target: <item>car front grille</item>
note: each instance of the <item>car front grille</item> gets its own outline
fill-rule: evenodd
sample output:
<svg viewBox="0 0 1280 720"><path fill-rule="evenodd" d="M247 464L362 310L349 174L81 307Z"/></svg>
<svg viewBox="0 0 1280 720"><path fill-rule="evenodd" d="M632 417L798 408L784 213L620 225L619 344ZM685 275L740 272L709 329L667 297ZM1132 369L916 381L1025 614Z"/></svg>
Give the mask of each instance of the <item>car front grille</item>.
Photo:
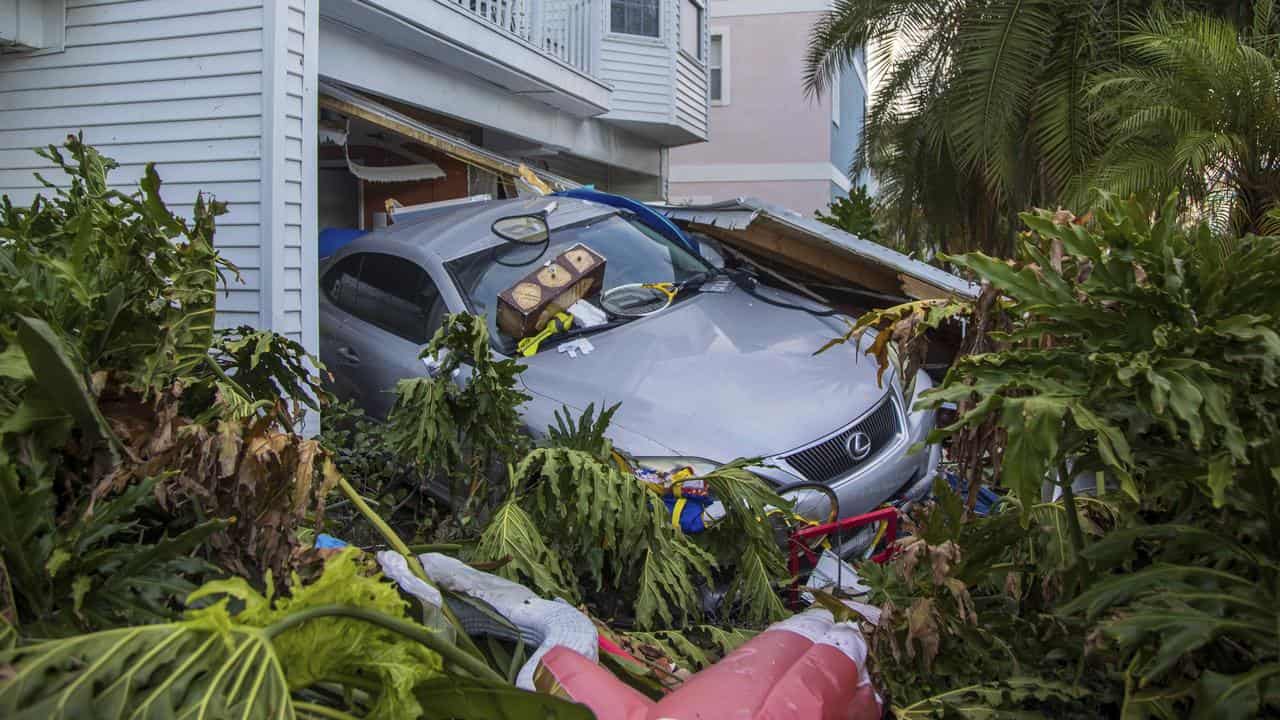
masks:
<svg viewBox="0 0 1280 720"><path fill-rule="evenodd" d="M890 395L886 395L877 407L853 424L825 440L781 458L810 482L828 482L846 475L874 460L893 443L902 430L902 419ZM871 452L863 459L855 459L848 449L849 439L857 432L865 433L871 441Z"/></svg>

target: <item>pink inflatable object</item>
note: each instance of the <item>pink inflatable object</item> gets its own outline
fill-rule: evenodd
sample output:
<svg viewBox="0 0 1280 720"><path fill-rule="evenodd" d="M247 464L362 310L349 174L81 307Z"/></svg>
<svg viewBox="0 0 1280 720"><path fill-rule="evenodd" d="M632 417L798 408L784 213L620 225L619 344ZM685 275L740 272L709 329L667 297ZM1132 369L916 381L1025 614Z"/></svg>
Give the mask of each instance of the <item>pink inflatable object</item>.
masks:
<svg viewBox="0 0 1280 720"><path fill-rule="evenodd" d="M692 676L682 686L656 703L639 693L588 658L560 646L544 655L534 681L539 689L566 697L589 707L599 720L707 720L725 718L748 720L780 720L796 718L819 720L874 720L881 717L881 705L865 671L866 643L858 628L850 622L835 623L827 610L811 609L772 626L712 666Z"/></svg>

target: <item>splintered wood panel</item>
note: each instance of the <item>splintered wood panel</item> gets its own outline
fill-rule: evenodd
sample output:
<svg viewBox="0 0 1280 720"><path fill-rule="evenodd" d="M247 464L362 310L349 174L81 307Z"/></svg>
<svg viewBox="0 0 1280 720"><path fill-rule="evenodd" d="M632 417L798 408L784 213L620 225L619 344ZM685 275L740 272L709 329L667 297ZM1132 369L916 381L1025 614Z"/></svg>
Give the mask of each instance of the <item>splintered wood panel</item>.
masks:
<svg viewBox="0 0 1280 720"><path fill-rule="evenodd" d="M837 283L851 283L866 289L888 294L899 294L903 292L896 273L841 252L814 246L808 237L759 217L747 230L727 230L711 226L693 224L693 229L710 235L732 246L740 248L775 264L792 266L814 276Z"/></svg>
<svg viewBox="0 0 1280 720"><path fill-rule="evenodd" d="M920 299L953 297L951 293L922 280L907 275L826 243L809 234L761 215L744 230L732 230L696 223L689 224L691 229L701 232L777 266L787 266L833 284L848 284L883 294Z"/></svg>

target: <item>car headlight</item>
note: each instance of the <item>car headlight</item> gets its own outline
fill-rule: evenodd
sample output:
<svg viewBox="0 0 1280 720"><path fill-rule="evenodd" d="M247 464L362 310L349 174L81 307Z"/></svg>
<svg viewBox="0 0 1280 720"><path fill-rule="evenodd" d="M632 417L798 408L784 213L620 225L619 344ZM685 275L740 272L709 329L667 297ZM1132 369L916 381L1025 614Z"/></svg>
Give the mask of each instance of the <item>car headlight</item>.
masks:
<svg viewBox="0 0 1280 720"><path fill-rule="evenodd" d="M695 477L707 474L718 468L720 464L709 460L693 457L646 456L633 458L633 464L638 468L646 468L664 474L668 474L685 467L691 468Z"/></svg>

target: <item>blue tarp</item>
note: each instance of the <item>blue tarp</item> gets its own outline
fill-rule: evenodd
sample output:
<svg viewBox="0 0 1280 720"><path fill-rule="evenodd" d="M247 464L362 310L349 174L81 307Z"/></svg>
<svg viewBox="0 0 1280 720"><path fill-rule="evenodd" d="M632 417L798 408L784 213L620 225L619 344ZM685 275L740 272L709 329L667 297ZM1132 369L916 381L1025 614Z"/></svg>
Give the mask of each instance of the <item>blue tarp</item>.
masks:
<svg viewBox="0 0 1280 720"><path fill-rule="evenodd" d="M351 228L325 228L319 232L318 243L319 257L324 258L331 255L342 247L367 233L367 231Z"/></svg>
<svg viewBox="0 0 1280 720"><path fill-rule="evenodd" d="M688 235L663 214L640 202L626 197L603 192L588 188L577 188L556 193L558 195L591 201L633 212L639 222L668 239L681 245L696 254L700 254L698 242Z"/></svg>

